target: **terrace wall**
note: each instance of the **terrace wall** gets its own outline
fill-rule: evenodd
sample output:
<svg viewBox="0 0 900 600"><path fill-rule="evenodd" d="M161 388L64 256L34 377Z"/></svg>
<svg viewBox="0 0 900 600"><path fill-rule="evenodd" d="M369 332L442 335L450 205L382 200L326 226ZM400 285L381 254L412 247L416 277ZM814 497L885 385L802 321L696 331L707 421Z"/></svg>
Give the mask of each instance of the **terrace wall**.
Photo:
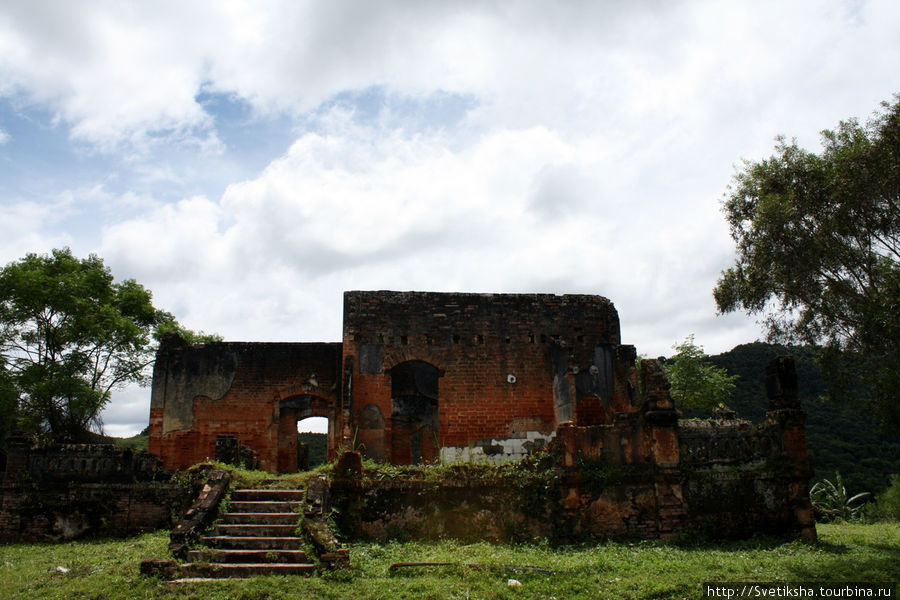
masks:
<svg viewBox="0 0 900 600"><path fill-rule="evenodd" d="M32 447L26 439L12 439L9 446L7 465L0 490L0 542L34 542L57 541L94 536L125 536L171 526L176 522L184 508L185 490L179 485L169 481L158 460L152 455L108 445L58 445L47 447Z"/></svg>

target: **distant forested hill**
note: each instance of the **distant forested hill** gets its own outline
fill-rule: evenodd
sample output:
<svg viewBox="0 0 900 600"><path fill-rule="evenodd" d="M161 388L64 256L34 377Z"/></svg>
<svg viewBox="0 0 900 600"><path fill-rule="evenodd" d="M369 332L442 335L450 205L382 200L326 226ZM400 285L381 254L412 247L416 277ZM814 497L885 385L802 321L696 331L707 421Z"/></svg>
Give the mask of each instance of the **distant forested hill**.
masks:
<svg viewBox="0 0 900 600"><path fill-rule="evenodd" d="M881 431L869 414L852 403L839 401L827 402L820 399L824 391L822 378L814 359L813 350L807 347L788 347L757 342L738 346L729 352L709 357L713 363L726 369L731 374L741 376L728 407L737 411L739 417L759 422L765 418L766 405L765 384L765 367L772 358L781 355L793 355L797 370L799 394L803 409L807 412L807 445L814 473L813 481L823 478L832 479L835 470L840 471L850 494L864 491L877 492L888 486L888 474L900 472L900 440L897 435ZM685 411L685 417L704 417L708 416Z"/></svg>

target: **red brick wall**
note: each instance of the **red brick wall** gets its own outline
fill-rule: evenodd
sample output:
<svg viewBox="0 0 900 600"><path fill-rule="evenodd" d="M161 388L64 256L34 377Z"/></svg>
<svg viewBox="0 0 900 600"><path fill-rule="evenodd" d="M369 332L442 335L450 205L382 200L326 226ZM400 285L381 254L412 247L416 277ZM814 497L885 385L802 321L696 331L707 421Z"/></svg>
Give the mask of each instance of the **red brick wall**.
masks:
<svg viewBox="0 0 900 600"><path fill-rule="evenodd" d="M329 416L329 407L336 407L340 381L340 344L215 343L197 347L162 347L154 372L154 396L150 418L150 451L160 456L167 468L185 467L214 457L216 436L231 435L256 452L260 468L271 471L296 469L296 420L309 416ZM203 389L203 377L230 382L220 398L194 393ZM298 411L294 405L282 409L282 403L302 395L311 406L306 412Z"/></svg>
<svg viewBox="0 0 900 600"><path fill-rule="evenodd" d="M155 368L150 420L150 449L161 456L167 468L187 466L214 457L216 435L231 435L256 452L262 470L287 471L295 469L296 439L293 434L297 418L316 415L330 418L329 452L332 458L339 447L357 445L368 456L397 463L411 462L415 453L424 461L436 460L442 447L460 448L475 444L492 444L491 440L524 439L528 433L551 436L560 422L572 420L581 425L610 424L617 413L634 411L634 348L620 345L618 316L611 302L599 296L374 292L345 293L343 344L312 344L217 343L190 347L179 339L169 339L160 350ZM409 361L424 361L438 370L437 418L406 422L393 416L392 370ZM312 396L314 409L299 412L282 401L296 396Z"/></svg>
<svg viewBox="0 0 900 600"><path fill-rule="evenodd" d="M598 296L510 295L377 292L347 292L345 296L343 348L346 364L352 365L353 376L350 413L355 422L365 406L377 406L385 420L386 439L392 438L390 369L410 359L426 362L440 369L438 406L439 418L439 442L441 446L463 446L481 440L511 438L524 423L550 435L563 415L554 396L554 346L563 356L563 380L574 410L579 404L574 382L579 369L590 369L597 345L619 348L619 321L612 303ZM584 418L598 420L599 399L585 398ZM386 443L387 454L397 453L396 444ZM624 382L614 387L618 396L624 393ZM387 456L394 462L405 462L401 456Z"/></svg>

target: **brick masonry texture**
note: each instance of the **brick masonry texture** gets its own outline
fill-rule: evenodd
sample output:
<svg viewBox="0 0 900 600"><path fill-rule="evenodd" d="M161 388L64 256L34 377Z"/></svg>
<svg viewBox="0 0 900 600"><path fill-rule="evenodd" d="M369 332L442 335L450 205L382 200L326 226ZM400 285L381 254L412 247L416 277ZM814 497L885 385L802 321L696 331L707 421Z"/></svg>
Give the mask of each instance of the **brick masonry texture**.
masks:
<svg viewBox="0 0 900 600"><path fill-rule="evenodd" d="M777 529L808 538L815 536L808 499L808 476L802 413L797 405L791 361L774 362L769 377L770 414L764 426L724 421L701 428L683 424L669 394L664 369L654 360L642 360L639 382L635 347L621 343L618 314L610 301L597 295L479 294L376 291L345 292L342 342L314 344L222 342L191 347L175 335L164 339L155 364L150 417L150 451L159 455L167 468L185 467L214 456L218 439L245 450L265 471L297 471L296 422L311 415L327 417L329 459L346 449L357 450L365 457L395 464L430 463L445 459L509 460L550 447L562 472L558 518L565 531L595 536L670 537L688 528L739 536ZM729 505L742 507L740 512L722 510Z"/></svg>
<svg viewBox="0 0 900 600"><path fill-rule="evenodd" d="M6 469L0 493L0 542L36 542L57 541L96 536L125 536L171 526L184 508L184 488L167 480L167 475L159 469L159 462L153 455L107 445L59 445L47 447L32 447L23 440L14 439L10 444Z"/></svg>
<svg viewBox="0 0 900 600"><path fill-rule="evenodd" d="M383 292L345 292L343 342L334 344L252 343L223 342L190 347L174 335L163 341L155 366L150 419L150 451L160 456L167 467L182 467L214 457L217 436L233 436L256 453L261 469L284 472L296 470L296 421L311 415L329 418L329 457L333 457L339 448L356 445L369 457L395 463L437 461L442 448L464 451L470 447L489 457L517 456L547 443L561 421L587 425L611 422L616 411L634 410L634 348L620 345L618 314L610 301L600 296L527 294L460 294Z"/></svg>
<svg viewBox="0 0 900 600"><path fill-rule="evenodd" d="M257 453L260 468L274 472L296 470L296 421L311 416L320 416L332 419L339 395L341 344L315 343L246 343L224 342L192 347L184 344L180 338L170 336L162 343L155 366L151 402L149 451L162 457L167 468L185 467L215 457L217 436L232 436Z"/></svg>
<svg viewBox="0 0 900 600"><path fill-rule="evenodd" d="M488 480L468 476L465 463L451 467L458 476L443 482L413 477L367 480L362 472L343 480L338 468L332 498L357 535L376 537L447 535L485 539L548 538L563 542L604 538L673 538L689 530L717 537L746 537L761 532L816 539L809 497L804 415L799 405L793 361L785 356L772 361L765 374L769 410L765 423L753 424L724 413L706 422L682 422L670 395L664 369L656 360L636 361L636 348L621 344L617 311L609 300L598 296L529 294L459 294L377 291L344 293L343 340L339 343L279 343L223 342L192 346L173 333L163 338L154 368L150 418L149 454L106 446L31 447L13 444L8 455L0 508L0 540L58 540L105 533L124 534L171 525L185 493L165 480L165 472L217 457L274 472L297 471L297 421L314 415L328 419L328 459L351 456L396 464L449 461L497 462L532 455L552 484L522 487L522 477Z"/></svg>

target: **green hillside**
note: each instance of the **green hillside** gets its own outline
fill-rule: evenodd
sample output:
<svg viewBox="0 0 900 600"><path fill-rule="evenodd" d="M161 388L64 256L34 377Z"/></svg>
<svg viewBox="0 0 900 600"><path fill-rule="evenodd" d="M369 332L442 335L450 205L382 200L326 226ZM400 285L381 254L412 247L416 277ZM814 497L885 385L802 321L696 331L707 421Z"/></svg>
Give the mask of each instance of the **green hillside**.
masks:
<svg viewBox="0 0 900 600"><path fill-rule="evenodd" d="M740 345L728 352L710 357L713 363L740 377L729 405L741 417L757 422L765 418L766 405L765 384L765 367L772 358L781 355L793 355L797 370L799 394L802 406L807 413L807 443L815 481L824 477L831 479L836 469L840 471L850 493L869 491L875 493L888 486L888 478L891 473L900 473L900 440L897 435L882 431L870 415L852 403L837 401L823 402L824 384L811 348L782 346L756 342ZM687 417L708 416L685 411Z"/></svg>

